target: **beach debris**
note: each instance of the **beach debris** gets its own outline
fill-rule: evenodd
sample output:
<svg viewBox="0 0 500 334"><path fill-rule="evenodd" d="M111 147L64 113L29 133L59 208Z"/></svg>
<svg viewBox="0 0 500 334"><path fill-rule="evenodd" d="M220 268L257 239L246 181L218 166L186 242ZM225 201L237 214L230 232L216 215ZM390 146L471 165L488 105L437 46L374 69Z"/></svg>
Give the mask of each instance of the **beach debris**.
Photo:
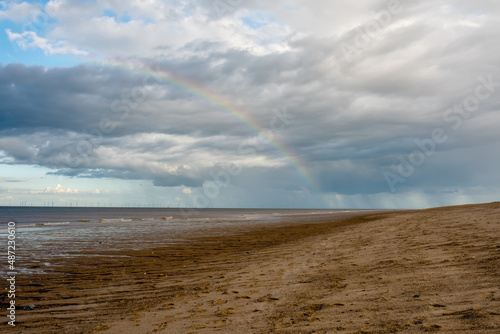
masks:
<svg viewBox="0 0 500 334"><path fill-rule="evenodd" d="M36 305L32 304L30 304L24 308L25 311L29 311L35 309L36 307Z"/></svg>

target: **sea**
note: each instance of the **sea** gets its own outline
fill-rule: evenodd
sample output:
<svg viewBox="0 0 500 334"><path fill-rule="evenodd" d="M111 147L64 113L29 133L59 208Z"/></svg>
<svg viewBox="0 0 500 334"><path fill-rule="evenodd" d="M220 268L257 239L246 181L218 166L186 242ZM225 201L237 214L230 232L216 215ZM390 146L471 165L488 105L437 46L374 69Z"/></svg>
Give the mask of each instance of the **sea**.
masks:
<svg viewBox="0 0 500 334"><path fill-rule="evenodd" d="M89 250L93 250L91 256L107 256L106 251L139 250L185 242L193 238L207 236L218 236L241 233L257 226L275 224L300 222L325 216L354 213L362 210L322 210L300 209L196 209L174 208L101 208L79 207L0 207L0 266L6 269L0 271L0 276L4 277L13 269L19 274L28 275L44 273L52 268L54 259L69 259L81 256L89 256ZM11 268L8 262L8 249L9 241L15 241L14 254L10 253L15 256L15 265Z"/></svg>

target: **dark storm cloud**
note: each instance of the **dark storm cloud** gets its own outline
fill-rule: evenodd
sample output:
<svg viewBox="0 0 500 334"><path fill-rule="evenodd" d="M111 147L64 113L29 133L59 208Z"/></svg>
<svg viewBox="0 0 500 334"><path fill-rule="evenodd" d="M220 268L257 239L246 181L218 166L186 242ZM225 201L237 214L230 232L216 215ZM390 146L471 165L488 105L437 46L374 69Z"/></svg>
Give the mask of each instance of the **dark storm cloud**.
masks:
<svg viewBox="0 0 500 334"><path fill-rule="evenodd" d="M120 81L125 87L140 83L138 79L117 71L109 70L104 74L99 69L95 69L91 66L80 66L69 68L59 68L27 67L21 64L9 64L0 67L0 96L2 100L2 111L0 115L0 130L40 128L61 129L76 131L83 131L85 128L95 126L108 110L110 102L119 97L121 88L115 84Z"/></svg>

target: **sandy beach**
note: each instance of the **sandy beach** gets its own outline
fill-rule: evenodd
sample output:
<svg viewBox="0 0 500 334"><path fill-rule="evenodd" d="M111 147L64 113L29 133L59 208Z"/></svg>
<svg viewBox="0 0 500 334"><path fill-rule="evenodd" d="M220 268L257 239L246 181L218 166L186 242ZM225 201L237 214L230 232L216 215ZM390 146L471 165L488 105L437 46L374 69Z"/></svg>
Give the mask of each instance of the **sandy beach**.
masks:
<svg viewBox="0 0 500 334"><path fill-rule="evenodd" d="M2 331L16 333L319 333L416 333L433 331L447 333L500 333L500 203L492 203L413 211L367 213L339 218L304 219L303 223L260 228L231 236L197 238L189 243L139 251L111 252L104 262L92 257L92 249L69 265L61 265L54 273L26 278L20 277L17 283L19 305L34 304L38 307L30 311L18 309L15 329L2 323Z"/></svg>

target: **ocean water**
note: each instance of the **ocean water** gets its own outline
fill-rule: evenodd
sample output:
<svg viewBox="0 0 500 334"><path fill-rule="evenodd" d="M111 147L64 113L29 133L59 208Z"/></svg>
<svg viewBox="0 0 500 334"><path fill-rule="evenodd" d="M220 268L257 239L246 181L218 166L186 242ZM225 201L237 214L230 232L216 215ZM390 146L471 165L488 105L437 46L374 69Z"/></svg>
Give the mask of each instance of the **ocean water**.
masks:
<svg viewBox="0 0 500 334"><path fill-rule="evenodd" d="M15 270L24 275L42 273L51 269L53 259L69 259L82 256L82 252L92 251L92 256L106 256L105 251L142 249L183 242L194 237L227 235L239 233L259 225L278 224L284 222L296 222L328 215L335 215L363 210L292 210L270 209L199 209L157 208L95 208L41 207L0 207L0 243L3 267L7 269L8 222L15 222L16 259ZM7 270L0 272L0 276L6 276Z"/></svg>

